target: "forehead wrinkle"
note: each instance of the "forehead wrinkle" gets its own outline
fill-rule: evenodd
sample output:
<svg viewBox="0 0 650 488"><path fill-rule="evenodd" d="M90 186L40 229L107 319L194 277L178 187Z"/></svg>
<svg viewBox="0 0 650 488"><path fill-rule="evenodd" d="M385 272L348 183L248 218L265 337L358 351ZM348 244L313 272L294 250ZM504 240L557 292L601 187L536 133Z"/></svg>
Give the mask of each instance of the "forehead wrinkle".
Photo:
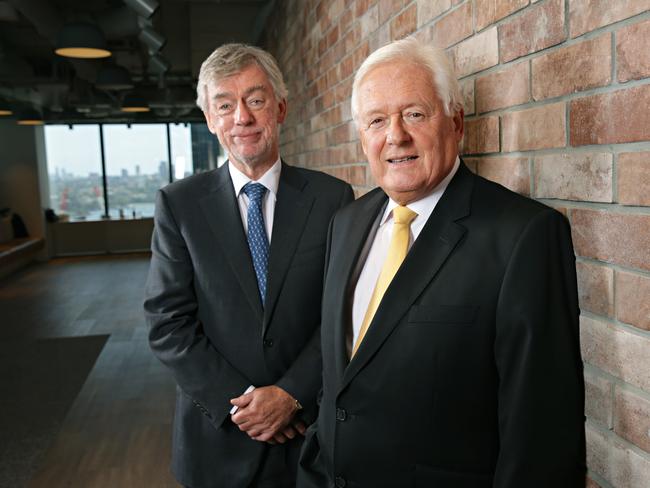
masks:
<svg viewBox="0 0 650 488"><path fill-rule="evenodd" d="M265 91L265 85L255 85L246 89L243 94L243 97L247 97L252 93L256 91ZM223 92L218 92L213 95L212 99L229 98L235 98L235 93L228 91Z"/></svg>

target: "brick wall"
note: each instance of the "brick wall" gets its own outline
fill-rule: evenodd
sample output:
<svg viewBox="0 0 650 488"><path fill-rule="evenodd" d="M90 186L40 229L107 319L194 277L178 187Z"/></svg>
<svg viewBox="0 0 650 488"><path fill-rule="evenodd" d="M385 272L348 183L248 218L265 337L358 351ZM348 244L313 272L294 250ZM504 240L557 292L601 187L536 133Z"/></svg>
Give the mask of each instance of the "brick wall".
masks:
<svg viewBox="0 0 650 488"><path fill-rule="evenodd" d="M466 116L465 161L475 171L518 192L537 198L565 212L572 224L580 290L582 349L585 362L588 460L591 487L650 487L650 0L287 0L278 2L267 27L266 44L278 58L290 84L289 117L283 129L282 155L290 162L334 174L352 183L359 195L374 186L351 120L349 101L353 73L368 54L390 40L412 34L447 49L461 82Z"/></svg>

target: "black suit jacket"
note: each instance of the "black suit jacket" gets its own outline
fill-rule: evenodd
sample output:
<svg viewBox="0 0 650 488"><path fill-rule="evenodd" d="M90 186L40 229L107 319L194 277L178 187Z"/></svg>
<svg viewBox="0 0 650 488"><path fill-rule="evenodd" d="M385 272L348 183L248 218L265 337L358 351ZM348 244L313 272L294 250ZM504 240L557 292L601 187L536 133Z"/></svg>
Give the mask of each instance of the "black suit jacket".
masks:
<svg viewBox="0 0 650 488"><path fill-rule="evenodd" d="M348 363L344 339L351 320L352 274L376 218L388 199L378 188L337 213L332 222L328 248L322 320L323 389L318 420L307 433L300 462L298 486L477 488L555 488L584 486L585 471L582 362L579 349L578 310L574 258L568 223L560 213L474 175L462 163L386 292L356 356Z"/></svg>
<svg viewBox="0 0 650 488"><path fill-rule="evenodd" d="M173 471L179 482L194 487L248 487L268 445L251 440L234 425L229 417L230 399L241 395L249 385L263 386L275 384L286 390L304 406L305 420L315 419L315 399L321 383L318 338L324 259L328 224L335 211L353 199L351 186L322 173L296 168L283 164L277 196L269 259L266 306L262 307L249 250L229 172L227 166L173 183L157 193L151 264L146 290L145 311L150 328L150 344L155 354L171 371L178 385L173 432ZM287 447L300 448L297 439Z"/></svg>

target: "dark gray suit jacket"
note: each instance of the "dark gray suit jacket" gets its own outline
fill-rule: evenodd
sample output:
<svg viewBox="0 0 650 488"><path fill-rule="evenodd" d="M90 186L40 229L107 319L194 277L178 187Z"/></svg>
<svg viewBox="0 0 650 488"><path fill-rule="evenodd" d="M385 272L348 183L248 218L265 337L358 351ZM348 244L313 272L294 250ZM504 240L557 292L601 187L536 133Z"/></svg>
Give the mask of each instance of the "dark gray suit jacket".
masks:
<svg viewBox="0 0 650 488"><path fill-rule="evenodd" d="M318 420L308 431L303 448L298 477L298 487L394 488L399 487L470 488L560 488L584 486L585 462L582 365L579 348L578 309L574 257L568 223L560 213L474 175L462 163L386 292L356 356L348 363L344 339L351 320L352 275L375 219L388 199L379 188L338 212L332 222L328 247L322 321L323 391Z"/></svg>
<svg viewBox="0 0 650 488"><path fill-rule="evenodd" d="M291 167L283 163L277 197L269 259L266 306L262 307L248 246L231 180L227 166L173 183L159 191L157 195L151 264L146 289L145 312L150 328L150 344L155 354L170 370L178 385L173 432L173 472L181 483L194 487L247 487L264 456L267 444L251 440L234 425L229 417L230 399L241 395L248 386L278 385L304 405L304 417L308 422L315 417L315 398L321 383L321 362L318 337L326 236L329 223L334 212L354 198L350 185L323 173ZM300 441L287 443L287 449L298 449Z"/></svg>

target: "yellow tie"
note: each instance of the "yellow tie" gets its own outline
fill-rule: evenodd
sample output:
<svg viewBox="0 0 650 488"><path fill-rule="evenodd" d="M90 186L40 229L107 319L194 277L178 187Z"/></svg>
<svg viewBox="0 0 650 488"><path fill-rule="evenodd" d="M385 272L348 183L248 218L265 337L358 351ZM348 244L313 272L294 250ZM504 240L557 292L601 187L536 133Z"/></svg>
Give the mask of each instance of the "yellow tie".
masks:
<svg viewBox="0 0 650 488"><path fill-rule="evenodd" d="M410 225L413 220L418 214L406 207L402 206L398 206L393 209L393 227L390 245L387 256L378 279L367 309L358 337L352 351L352 356L354 356L358 349L378 308L384 294L393 278L407 254L410 234Z"/></svg>

